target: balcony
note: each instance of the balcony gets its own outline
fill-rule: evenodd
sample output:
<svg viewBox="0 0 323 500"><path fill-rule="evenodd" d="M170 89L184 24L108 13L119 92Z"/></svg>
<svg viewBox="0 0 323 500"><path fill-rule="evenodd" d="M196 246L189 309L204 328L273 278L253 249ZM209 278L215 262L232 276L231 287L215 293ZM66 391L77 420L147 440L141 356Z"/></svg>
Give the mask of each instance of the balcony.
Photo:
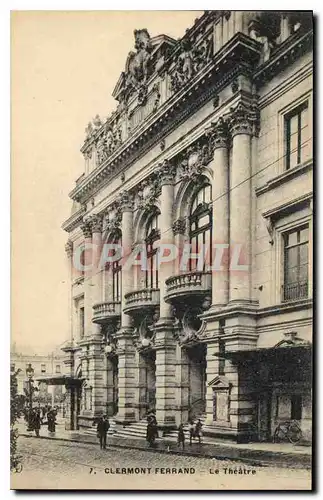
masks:
<svg viewBox="0 0 323 500"><path fill-rule="evenodd" d="M124 312L131 315L142 314L146 308L146 310L153 309L159 307L160 299L159 289L141 289L129 293L125 295L125 302Z"/></svg>
<svg viewBox="0 0 323 500"><path fill-rule="evenodd" d="M285 302L304 299L304 298L308 298L308 283L309 282L305 281L303 282L299 282L283 285L282 290L282 298L283 302Z"/></svg>
<svg viewBox="0 0 323 500"><path fill-rule="evenodd" d="M121 302L104 302L102 303L98 303L93 306L93 316L92 321L95 323L104 324L119 317L121 314Z"/></svg>
<svg viewBox="0 0 323 500"><path fill-rule="evenodd" d="M195 301L199 298L203 299L207 295L211 295L212 287L212 276L210 272L195 271L193 272L172 276L166 280L166 287L165 302L171 302Z"/></svg>

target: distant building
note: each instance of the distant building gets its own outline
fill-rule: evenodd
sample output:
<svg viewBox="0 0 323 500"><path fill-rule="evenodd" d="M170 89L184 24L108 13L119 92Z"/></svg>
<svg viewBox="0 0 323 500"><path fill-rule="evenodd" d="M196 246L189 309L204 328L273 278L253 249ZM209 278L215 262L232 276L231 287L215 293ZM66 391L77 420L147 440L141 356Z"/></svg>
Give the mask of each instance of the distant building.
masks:
<svg viewBox="0 0 323 500"><path fill-rule="evenodd" d="M25 354L21 352L18 352L14 345L11 350L11 373L20 370L17 376L18 386L18 394L25 394L25 390L28 378L26 371L30 366L34 371L33 379L36 386L39 390L34 393L33 399L35 402L46 403L52 403L52 388L45 382L37 382L37 378L64 374L66 369L63 361L64 359L64 354L59 350L53 352L48 354ZM57 385L53 387L55 402L59 403L63 397L64 391L64 386L60 385Z"/></svg>

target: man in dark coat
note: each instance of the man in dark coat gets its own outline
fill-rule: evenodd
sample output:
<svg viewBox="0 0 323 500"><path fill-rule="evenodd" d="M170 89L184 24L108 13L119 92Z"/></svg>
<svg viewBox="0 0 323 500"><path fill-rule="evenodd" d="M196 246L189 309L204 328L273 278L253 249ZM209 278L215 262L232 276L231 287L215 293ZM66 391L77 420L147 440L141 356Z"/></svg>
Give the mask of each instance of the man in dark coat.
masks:
<svg viewBox="0 0 323 500"><path fill-rule="evenodd" d="M39 433L41 425L40 409L36 409L33 413L33 420L32 418L33 424L33 428L35 431L36 437L39 437Z"/></svg>
<svg viewBox="0 0 323 500"><path fill-rule="evenodd" d="M106 415L103 416L103 417L99 419L97 426L97 436L99 437L100 443L100 449L106 449L107 433L110 427L108 419Z"/></svg>

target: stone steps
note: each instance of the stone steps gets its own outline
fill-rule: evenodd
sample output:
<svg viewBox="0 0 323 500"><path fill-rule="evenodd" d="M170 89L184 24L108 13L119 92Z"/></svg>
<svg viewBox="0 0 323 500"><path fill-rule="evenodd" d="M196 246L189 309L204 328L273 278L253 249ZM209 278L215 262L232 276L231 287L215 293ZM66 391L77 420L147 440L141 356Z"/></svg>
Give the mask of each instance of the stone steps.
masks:
<svg viewBox="0 0 323 500"><path fill-rule="evenodd" d="M136 437L134 438L146 439L147 425L147 421L148 420L144 419L143 420L128 425L123 427L121 426L117 426L113 437L132 438Z"/></svg>

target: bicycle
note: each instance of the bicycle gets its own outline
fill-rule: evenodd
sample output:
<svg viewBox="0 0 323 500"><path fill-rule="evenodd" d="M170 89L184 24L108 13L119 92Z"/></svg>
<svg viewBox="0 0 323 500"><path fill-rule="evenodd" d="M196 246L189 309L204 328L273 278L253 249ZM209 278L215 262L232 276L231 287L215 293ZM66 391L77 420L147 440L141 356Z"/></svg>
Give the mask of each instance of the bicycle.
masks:
<svg viewBox="0 0 323 500"><path fill-rule="evenodd" d="M274 432L273 438L273 442L275 443L283 441L288 441L292 444L296 444L302 439L303 435L302 431L297 421L291 420L293 421L287 421L279 423L276 428Z"/></svg>

